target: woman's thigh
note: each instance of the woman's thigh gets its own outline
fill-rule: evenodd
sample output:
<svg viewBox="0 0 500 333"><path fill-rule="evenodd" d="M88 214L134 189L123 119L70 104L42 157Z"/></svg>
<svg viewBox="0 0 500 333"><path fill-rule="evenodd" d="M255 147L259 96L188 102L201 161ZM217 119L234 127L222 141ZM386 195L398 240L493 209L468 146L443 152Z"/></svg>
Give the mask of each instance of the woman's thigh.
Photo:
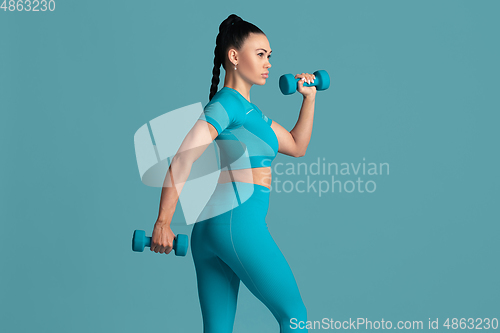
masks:
<svg viewBox="0 0 500 333"><path fill-rule="evenodd" d="M199 298L203 319L204 332L209 333L232 333L237 304L237 298L239 289L240 281L238 277L231 268L216 255L207 238L208 234L214 233L209 229L205 228L206 224L200 223L194 226L191 236L191 246L192 254L195 266Z"/></svg>
<svg viewBox="0 0 500 333"><path fill-rule="evenodd" d="M307 314L294 275L286 259L271 235L268 229L264 214L259 214L259 207L262 203L257 200L246 203L233 210L227 229L223 234L223 240L214 247L217 254L236 274L239 278L254 295L265 304L279 322L283 332L290 332L290 320L294 318L305 321Z"/></svg>
<svg viewBox="0 0 500 333"><path fill-rule="evenodd" d="M269 232L266 221L269 193L259 192L262 188L257 186L251 198L239 205L232 202L234 208L225 213L196 224L193 230L192 239L192 246L193 256L198 258L195 262L197 271L208 270L206 263L211 262L212 268L216 270L217 261L199 260L210 252L225 264L227 268L241 280L254 295L265 304L279 322L282 332L290 332L290 319L306 321L306 310L292 271L281 251ZM209 282L203 280L203 288L210 289ZM214 279L214 285L220 285L221 280ZM232 275L226 272L226 276Z"/></svg>

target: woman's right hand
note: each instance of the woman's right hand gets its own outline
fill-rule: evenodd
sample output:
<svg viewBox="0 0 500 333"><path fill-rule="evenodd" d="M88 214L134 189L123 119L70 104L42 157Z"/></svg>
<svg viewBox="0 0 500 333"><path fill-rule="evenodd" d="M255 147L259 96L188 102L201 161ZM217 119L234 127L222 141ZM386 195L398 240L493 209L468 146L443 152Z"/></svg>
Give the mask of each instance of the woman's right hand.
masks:
<svg viewBox="0 0 500 333"><path fill-rule="evenodd" d="M168 254L172 251L173 247L173 243L175 236L170 227L169 223L159 220L157 220L154 226L154 229L152 234L150 250L159 253L163 253Z"/></svg>

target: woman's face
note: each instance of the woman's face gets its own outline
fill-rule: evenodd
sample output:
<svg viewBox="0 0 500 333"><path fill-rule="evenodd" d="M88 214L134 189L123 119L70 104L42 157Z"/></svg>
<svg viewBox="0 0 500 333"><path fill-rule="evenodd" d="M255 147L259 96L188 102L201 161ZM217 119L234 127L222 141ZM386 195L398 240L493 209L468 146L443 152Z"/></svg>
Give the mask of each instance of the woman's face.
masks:
<svg viewBox="0 0 500 333"><path fill-rule="evenodd" d="M270 55L272 51L268 39L264 34L250 33L240 51L232 49L229 50L229 58L233 64L237 64L237 70L236 70L241 77L250 84L254 84L261 85L265 84L267 77L263 75L269 73L269 69L271 65L269 61ZM228 69L234 71L234 65Z"/></svg>

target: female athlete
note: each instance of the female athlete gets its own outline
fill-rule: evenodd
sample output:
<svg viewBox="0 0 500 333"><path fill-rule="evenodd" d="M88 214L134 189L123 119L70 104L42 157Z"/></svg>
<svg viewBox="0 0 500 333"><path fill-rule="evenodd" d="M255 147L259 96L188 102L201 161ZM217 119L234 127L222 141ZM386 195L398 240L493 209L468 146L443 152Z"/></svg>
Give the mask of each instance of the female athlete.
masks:
<svg viewBox="0 0 500 333"><path fill-rule="evenodd" d="M269 309L279 323L281 333L308 331L291 325L292 321L307 321L307 313L293 274L285 258L270 234L265 219L268 209L271 184L271 163L278 152L295 157L304 156L312 133L316 86L304 87L302 83L314 81L315 75L306 73L298 74L294 78L300 78L297 91L303 95L302 107L295 126L290 132L264 115L260 109L250 101L250 89L254 84L264 85L269 74L271 50L267 37L259 28L235 15L231 15L221 23L216 41L213 75L208 104L199 118L182 143L168 170L161 196L160 211L152 234L151 251L168 254L172 249L175 236L169 226L181 191L193 164L214 139L220 151L220 165L221 171L215 191L192 229L191 248L196 271L199 298L203 319L204 333L229 333L233 330L240 280ZM225 70L224 87L218 91L221 64Z"/></svg>

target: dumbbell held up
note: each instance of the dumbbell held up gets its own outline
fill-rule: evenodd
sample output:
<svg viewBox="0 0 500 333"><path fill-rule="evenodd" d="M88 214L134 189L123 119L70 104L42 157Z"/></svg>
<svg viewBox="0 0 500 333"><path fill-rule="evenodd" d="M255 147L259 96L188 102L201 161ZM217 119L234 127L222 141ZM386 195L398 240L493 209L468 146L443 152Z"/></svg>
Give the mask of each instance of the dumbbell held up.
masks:
<svg viewBox="0 0 500 333"><path fill-rule="evenodd" d="M133 235L132 242L132 250L138 252L143 252L145 247L151 247L151 237L145 236L145 231L141 230L135 230ZM173 248L176 256L185 256L187 252L188 246L188 236L183 234L178 234L175 238L173 244Z"/></svg>
<svg viewBox="0 0 500 333"><path fill-rule="evenodd" d="M295 78L293 74L286 74L281 76L279 80L279 84L281 92L285 95L289 95L294 93L297 89L300 78ZM303 85L304 87L315 86L318 91L325 90L329 88L330 84L330 78L328 74L325 70L319 70L315 72L314 71L315 79L313 82L309 83L304 82Z"/></svg>

